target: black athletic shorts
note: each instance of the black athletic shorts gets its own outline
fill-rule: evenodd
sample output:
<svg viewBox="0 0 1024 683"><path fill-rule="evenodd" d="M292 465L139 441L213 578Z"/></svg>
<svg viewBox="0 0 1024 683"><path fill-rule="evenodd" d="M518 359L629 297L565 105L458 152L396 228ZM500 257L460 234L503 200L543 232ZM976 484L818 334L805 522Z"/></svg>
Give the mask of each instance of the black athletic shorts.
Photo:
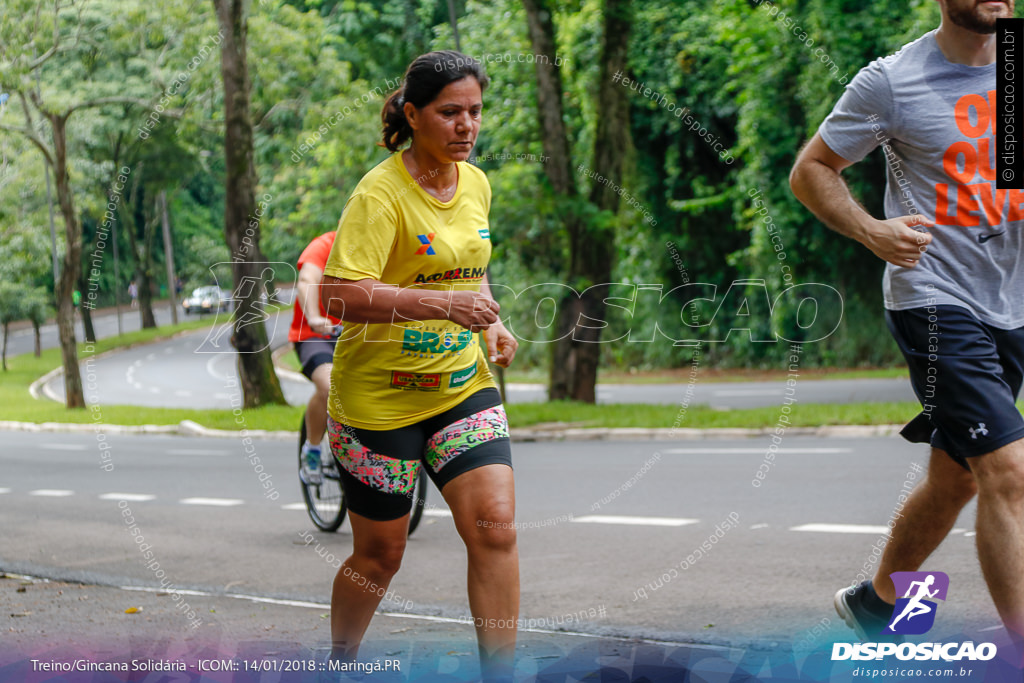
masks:
<svg viewBox="0 0 1024 683"><path fill-rule="evenodd" d="M1024 328L1005 330L984 324L965 308L951 305L938 305L899 311L886 311L887 323L907 361L913 389L925 409L900 432L910 442L927 443L945 451L963 467L968 468L967 458L988 453L1024 437L1024 420L1015 403L1020 391L1024 374Z"/></svg>
<svg viewBox="0 0 1024 683"><path fill-rule="evenodd" d="M329 338L313 337L303 341L294 342L295 350L302 367L302 374L312 381L312 373L321 365L332 363L335 347L337 343L337 338Z"/></svg>
<svg viewBox="0 0 1024 683"><path fill-rule="evenodd" d="M440 490L457 476L484 465L503 464L512 467L507 418L496 388L487 388L476 392L454 407L438 415L405 427L387 430L371 430L353 427L328 418L328 434L332 453L338 465L347 506L352 512L376 521L388 521L403 517L411 511L417 479L422 468Z"/></svg>

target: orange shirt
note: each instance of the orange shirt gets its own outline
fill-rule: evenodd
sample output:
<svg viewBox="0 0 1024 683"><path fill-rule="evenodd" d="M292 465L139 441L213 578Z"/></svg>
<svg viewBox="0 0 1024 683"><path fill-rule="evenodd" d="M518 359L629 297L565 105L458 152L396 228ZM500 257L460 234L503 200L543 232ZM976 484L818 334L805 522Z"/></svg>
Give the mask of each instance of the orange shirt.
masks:
<svg viewBox="0 0 1024 683"><path fill-rule="evenodd" d="M334 229L317 237L307 246L300 256L297 265L299 272L305 264L309 263L323 270L326 264L337 234ZM290 342L304 341L310 339L330 339L331 337L313 332L306 322L306 318L296 297L293 316L288 338ZM328 317L336 325L342 324L339 319L328 316L319 297L319 291L316 292L321 317Z"/></svg>

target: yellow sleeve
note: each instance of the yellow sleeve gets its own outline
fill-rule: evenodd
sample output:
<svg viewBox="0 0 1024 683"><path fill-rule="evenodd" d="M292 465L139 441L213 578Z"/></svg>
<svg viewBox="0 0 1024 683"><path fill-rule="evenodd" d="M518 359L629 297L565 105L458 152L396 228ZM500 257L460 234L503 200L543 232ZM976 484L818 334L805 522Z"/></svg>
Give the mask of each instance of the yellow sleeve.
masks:
<svg viewBox="0 0 1024 683"><path fill-rule="evenodd" d="M335 241L324 270L325 275L353 281L368 279L380 280L397 238L398 219L392 202L384 202L365 193L360 192L353 195L347 203L340 220Z"/></svg>

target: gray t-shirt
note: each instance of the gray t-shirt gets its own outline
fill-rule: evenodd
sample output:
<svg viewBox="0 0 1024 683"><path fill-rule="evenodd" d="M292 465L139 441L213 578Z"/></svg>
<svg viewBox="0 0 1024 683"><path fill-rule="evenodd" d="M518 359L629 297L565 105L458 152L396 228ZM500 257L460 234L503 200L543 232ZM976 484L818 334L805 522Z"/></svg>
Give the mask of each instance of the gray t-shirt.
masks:
<svg viewBox="0 0 1024 683"><path fill-rule="evenodd" d="M936 223L928 230L934 238L915 269L887 264L883 284L886 309L901 310L939 304L959 305L970 310L982 321L997 328L1010 329L1024 326L1024 269L1021 262L1024 190L996 190L995 127L995 64L975 67L951 63L943 55L932 31L890 56L873 61L855 76L819 131L825 143L841 157L856 163L881 144L888 163L885 214L889 218L919 213Z"/></svg>

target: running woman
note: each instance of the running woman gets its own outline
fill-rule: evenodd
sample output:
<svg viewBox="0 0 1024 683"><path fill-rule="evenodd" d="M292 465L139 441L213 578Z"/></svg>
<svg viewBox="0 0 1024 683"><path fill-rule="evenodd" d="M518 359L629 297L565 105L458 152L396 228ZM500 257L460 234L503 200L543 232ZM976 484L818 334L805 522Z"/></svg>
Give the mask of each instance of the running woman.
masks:
<svg viewBox="0 0 1024 683"><path fill-rule="evenodd" d="M887 263L883 283L886 321L908 363L912 385L925 410L901 431L911 442L928 442L932 448L928 473L897 520L873 580L836 593L836 610L861 638L875 640L891 619L896 596L889 575L896 571L917 571L947 535L965 504L978 494L977 549L985 581L1006 629L1018 640L1024 633L1024 422L1015 404L1024 374L1024 270L1022 266L1024 191L997 189L995 180L996 20L1013 16L1014 1L939 0L942 24L888 57L876 60L860 71L796 161L790 178L793 193L830 228L860 242ZM839 173L881 144L888 160L885 220L874 219L851 196Z"/></svg>
<svg viewBox="0 0 1024 683"><path fill-rule="evenodd" d="M498 319L499 306L490 293L485 274L491 250L488 216L491 193L485 174L467 162L481 126L482 95L489 81L478 61L456 52L432 52L416 58L405 73L404 86L388 98L383 109L383 145L393 154L363 177L344 208L321 288L326 310L346 323L335 352L327 434L339 467L353 532L353 552L335 577L331 617L334 658L353 659L373 614L402 561L417 474L424 471L442 491L467 550L469 605L475 621L484 680L510 680L519 604L518 550L514 522L514 485L506 416L476 333L483 332L491 361L506 368L519 345Z"/></svg>
<svg viewBox="0 0 1024 683"><path fill-rule="evenodd" d="M305 483L318 484L322 482L321 463L321 443L326 432L328 399L331 380L331 366L340 320L328 316L320 299L319 288L325 266L336 236L335 230L316 237L300 255L297 265L298 273L294 311L288 338L293 344L301 365L301 371L314 385L314 392L308 403L305 416L307 439L302 448L302 466L300 477Z"/></svg>

